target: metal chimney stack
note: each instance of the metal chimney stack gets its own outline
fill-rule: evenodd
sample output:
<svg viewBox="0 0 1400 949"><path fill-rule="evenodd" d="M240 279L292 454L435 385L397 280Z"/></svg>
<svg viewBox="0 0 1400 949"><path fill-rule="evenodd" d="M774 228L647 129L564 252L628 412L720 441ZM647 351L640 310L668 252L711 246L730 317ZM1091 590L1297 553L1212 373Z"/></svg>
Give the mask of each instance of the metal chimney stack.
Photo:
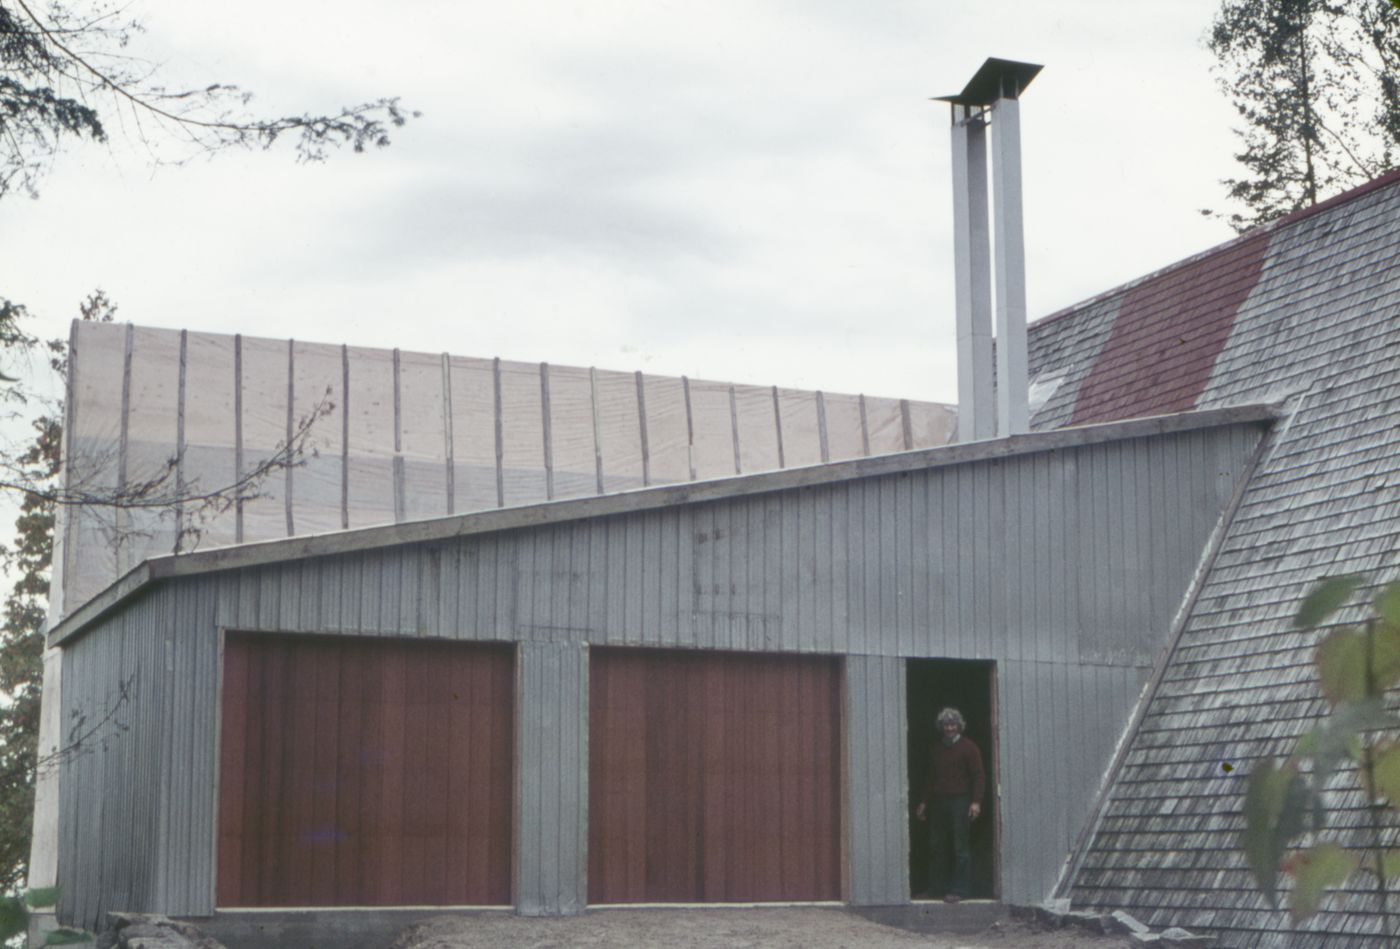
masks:
<svg viewBox="0 0 1400 949"><path fill-rule="evenodd" d="M958 440L967 441L1029 431L1024 247L1020 161L1019 97L1042 66L989 57L959 95L938 97L951 105L959 396ZM992 353L993 272L989 246L991 234L995 239L996 411L992 408L993 376ZM991 128L991 160L995 226L989 235L987 184L987 129Z"/></svg>

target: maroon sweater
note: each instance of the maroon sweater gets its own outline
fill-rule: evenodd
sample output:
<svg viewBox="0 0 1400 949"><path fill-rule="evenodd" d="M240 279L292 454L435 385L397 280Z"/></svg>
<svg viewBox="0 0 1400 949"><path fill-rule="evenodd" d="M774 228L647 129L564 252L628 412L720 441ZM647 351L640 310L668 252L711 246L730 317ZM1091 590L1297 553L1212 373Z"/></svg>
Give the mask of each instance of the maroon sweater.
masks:
<svg viewBox="0 0 1400 949"><path fill-rule="evenodd" d="M921 801L927 803L933 796L970 794L973 803L980 805L984 797L985 781L981 755L976 745L965 735L950 746L939 739L932 744L930 751L929 771L924 784Z"/></svg>

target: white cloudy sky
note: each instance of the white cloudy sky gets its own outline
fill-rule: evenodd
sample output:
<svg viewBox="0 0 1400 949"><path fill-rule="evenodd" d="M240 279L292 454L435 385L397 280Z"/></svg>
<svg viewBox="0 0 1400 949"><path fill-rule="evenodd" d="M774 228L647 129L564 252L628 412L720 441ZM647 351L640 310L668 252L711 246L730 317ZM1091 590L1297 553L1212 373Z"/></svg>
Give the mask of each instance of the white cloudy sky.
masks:
<svg viewBox="0 0 1400 949"><path fill-rule="evenodd" d="M259 93L254 106L268 113L319 111L387 94L422 112L384 151L304 167L286 151L239 153L153 171L115 130L115 146L70 148L33 200L13 195L0 202L0 293L30 306L46 335L63 335L80 298L100 286L120 304L120 317L139 324L521 359L951 401L954 397L950 183L946 106L927 98L957 91L988 54L1046 64L1022 103L1030 313L1040 316L1232 236L1197 209L1219 204L1219 179L1231 173L1231 112L1213 85L1201 40L1218 0L1003 2L996 0L709 2L434 0L245 0L239 4L138 0L129 7L148 27L132 50L162 64L171 83L236 82Z"/></svg>

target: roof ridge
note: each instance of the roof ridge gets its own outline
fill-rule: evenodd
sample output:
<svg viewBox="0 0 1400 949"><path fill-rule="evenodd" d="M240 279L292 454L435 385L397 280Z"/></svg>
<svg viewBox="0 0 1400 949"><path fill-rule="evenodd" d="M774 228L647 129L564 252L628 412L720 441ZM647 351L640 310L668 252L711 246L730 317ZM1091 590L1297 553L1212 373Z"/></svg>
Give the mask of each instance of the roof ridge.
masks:
<svg viewBox="0 0 1400 949"><path fill-rule="evenodd" d="M1303 220L1332 209L1400 181L1400 167L1349 190L1342 192L1315 205L1297 210L1218 244L1147 273L1124 283L1062 308L1033 321L1029 328L1035 330L1174 271L1191 265L1252 240L1258 239Z"/></svg>

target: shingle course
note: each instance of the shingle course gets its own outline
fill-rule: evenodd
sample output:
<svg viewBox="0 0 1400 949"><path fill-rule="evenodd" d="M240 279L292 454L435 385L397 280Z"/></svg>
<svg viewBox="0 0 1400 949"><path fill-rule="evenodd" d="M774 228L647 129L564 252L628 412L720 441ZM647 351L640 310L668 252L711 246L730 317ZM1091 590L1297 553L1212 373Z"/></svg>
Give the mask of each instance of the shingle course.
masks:
<svg viewBox="0 0 1400 949"><path fill-rule="evenodd" d="M1271 436L1272 444L1238 509L1152 699L1128 747L1069 893L1078 905L1126 909L1155 926L1176 925L1211 930L1225 946L1385 946L1374 896L1358 878L1327 900L1317 918L1296 926L1258 894L1237 845L1246 775L1255 760L1288 752L1294 739L1317 723L1327 707L1315 686L1312 660L1319 632L1293 630L1292 619L1302 595L1318 577L1358 571L1384 583L1400 575L1400 173L1359 192L1034 325L1030 330L1032 376L1064 378L1060 389L1034 416L1035 428L1049 428L1088 418L1127 417L1172 408L1214 407L1263 398L1292 398L1293 414ZM1360 833L1367 815L1355 784L1332 796L1334 831L1346 839ZM1207 361L1210 377L1190 403L1180 402ZM1247 295L1238 296L1252 265L1257 269ZM1183 355L1167 353L1175 331ZM1208 344L1223 335L1223 343L1213 355ZM1355 607L1337 619L1355 621Z"/></svg>

